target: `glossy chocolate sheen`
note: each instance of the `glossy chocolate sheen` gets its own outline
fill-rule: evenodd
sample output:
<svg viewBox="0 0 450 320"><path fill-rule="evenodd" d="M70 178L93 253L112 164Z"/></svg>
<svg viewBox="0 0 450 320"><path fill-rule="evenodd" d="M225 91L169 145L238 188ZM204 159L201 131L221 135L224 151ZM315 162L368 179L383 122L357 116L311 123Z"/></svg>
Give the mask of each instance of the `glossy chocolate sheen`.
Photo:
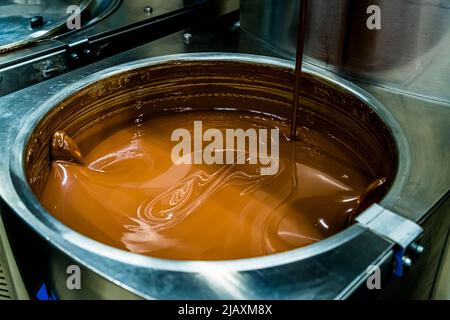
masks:
<svg viewBox="0 0 450 320"><path fill-rule="evenodd" d="M48 114L35 131L27 149L27 174L33 190L48 210L69 227L94 239L119 248L157 257L192 260L215 260L251 257L297 248L320 240L345 228L354 216L372 202L380 199L392 181L396 166L395 145L389 131L377 115L360 100L317 77L307 75L302 79L301 108L299 115L299 141L292 143L282 136L280 149L281 165L277 176L261 177L252 166L174 166L170 159L171 143L167 136L174 128L190 128L194 120L203 119L205 127L260 128L278 127L284 135L288 135L292 76L292 70L247 63L207 61L197 62L180 61L133 70L94 83L68 98ZM78 153L61 153L61 146L72 146L52 138L56 131L65 131L59 138L70 137L77 143L85 158L77 161ZM167 206L172 198L178 199L182 205ZM56 158L51 158L51 142Z"/></svg>

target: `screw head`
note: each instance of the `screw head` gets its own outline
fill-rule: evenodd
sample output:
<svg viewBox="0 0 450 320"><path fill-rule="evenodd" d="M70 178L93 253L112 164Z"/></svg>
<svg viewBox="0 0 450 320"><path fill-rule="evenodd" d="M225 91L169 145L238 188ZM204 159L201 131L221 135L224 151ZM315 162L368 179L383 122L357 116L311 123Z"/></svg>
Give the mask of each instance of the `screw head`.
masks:
<svg viewBox="0 0 450 320"><path fill-rule="evenodd" d="M421 245L414 243L413 244L412 243L410 247L416 254L420 254L419 255L423 253L424 249L425 248Z"/></svg>
<svg viewBox="0 0 450 320"><path fill-rule="evenodd" d="M38 28L43 26L45 22L43 16L33 16L30 20L30 27L33 29Z"/></svg>
<svg viewBox="0 0 450 320"><path fill-rule="evenodd" d="M231 32L235 32L240 30L240 21L237 21L237 22L233 24L233 25L230 29Z"/></svg>
<svg viewBox="0 0 450 320"><path fill-rule="evenodd" d="M407 267L411 267L413 263L412 264L412 260L408 257L404 256L402 259L403 265L405 265Z"/></svg>
<svg viewBox="0 0 450 320"><path fill-rule="evenodd" d="M188 33L184 33L182 36L184 42L187 44L191 43L193 37L192 34Z"/></svg>
<svg viewBox="0 0 450 320"><path fill-rule="evenodd" d="M83 54L86 56L91 56L92 52L89 48L87 48L83 50Z"/></svg>
<svg viewBox="0 0 450 320"><path fill-rule="evenodd" d="M148 14L152 14L153 10L154 9L150 6L145 6L144 8L144 12Z"/></svg>
<svg viewBox="0 0 450 320"><path fill-rule="evenodd" d="M74 52L72 53L71 54L71 58L74 60L79 60L80 57L79 57L78 53Z"/></svg>

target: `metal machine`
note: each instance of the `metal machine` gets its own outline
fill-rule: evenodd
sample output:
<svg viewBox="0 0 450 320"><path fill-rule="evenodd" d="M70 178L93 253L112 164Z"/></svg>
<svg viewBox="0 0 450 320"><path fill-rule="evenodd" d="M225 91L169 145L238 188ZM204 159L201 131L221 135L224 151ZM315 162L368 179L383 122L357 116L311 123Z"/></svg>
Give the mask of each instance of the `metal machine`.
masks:
<svg viewBox="0 0 450 320"><path fill-rule="evenodd" d="M131 1L111 0L105 1L12 1L6 0L0 2L2 30L9 31L0 37L0 67L1 71L0 86L0 95L4 95L31 85L51 78L99 60L191 26L196 21L210 21L219 16L232 11L238 7L238 1L205 1L201 0L145 1L141 0ZM78 4L80 25L69 29L66 23L69 7ZM31 27L32 19L42 19L42 25Z"/></svg>
<svg viewBox="0 0 450 320"><path fill-rule="evenodd" d="M105 10L80 30L70 31L63 27L30 42L30 33L17 32L17 38L7 42L26 45L5 48L0 57L0 154L0 212L7 231L0 230L3 248L0 264L8 274L3 280L0 273L0 297L36 298L43 287L47 298L106 298L207 299L212 298L295 299L396 298L427 298L438 297L445 248L449 230L450 147L448 142L450 115L450 97L446 89L450 80L450 65L446 53L450 48L450 33L444 26L450 17L450 3L446 0L427 1L385 0L375 1L382 11L382 29L368 31L365 26L367 1L312 1L308 12L305 71L318 79L314 86L325 84L335 89L311 97L341 103L362 102L370 113L375 113L390 130L398 159L394 183L382 201L361 214L354 225L331 237L307 247L267 257L218 262L174 261L145 257L111 248L89 239L65 227L43 209L32 194L25 171L35 153L45 158L41 137L46 134L41 119L52 125L69 118L76 122L86 104L118 92L131 101L130 87L148 85L144 82L126 85L126 73L143 74L153 66L175 60L196 63L203 61L230 61L288 69L293 67L292 59L296 26L296 0L189 1L122 1L118 3L114 1L79 1L88 11L91 3L105 3ZM79 98L80 107L68 106L63 117L51 112L67 99L98 83L104 92L95 97L88 94ZM80 265L83 275L82 290L71 290L66 286L67 266ZM366 285L370 267L379 266L383 281L381 290L371 290ZM15 6L33 5L26 1L6 1L4 5ZM45 14L25 15L27 27L30 19Z"/></svg>

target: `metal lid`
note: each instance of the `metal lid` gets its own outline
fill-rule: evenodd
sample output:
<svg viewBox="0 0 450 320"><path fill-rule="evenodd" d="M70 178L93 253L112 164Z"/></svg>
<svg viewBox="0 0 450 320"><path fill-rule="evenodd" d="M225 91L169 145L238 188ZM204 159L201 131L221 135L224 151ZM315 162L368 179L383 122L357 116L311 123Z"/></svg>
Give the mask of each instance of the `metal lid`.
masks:
<svg viewBox="0 0 450 320"><path fill-rule="evenodd" d="M84 27L94 22L114 10L121 0L15 0L0 0L0 31L0 53L12 50L47 38L51 36L67 32L73 29L79 29L73 25L68 26L68 21L75 21L75 17L79 17L81 22L81 18L89 17L87 22L79 23L79 28Z"/></svg>

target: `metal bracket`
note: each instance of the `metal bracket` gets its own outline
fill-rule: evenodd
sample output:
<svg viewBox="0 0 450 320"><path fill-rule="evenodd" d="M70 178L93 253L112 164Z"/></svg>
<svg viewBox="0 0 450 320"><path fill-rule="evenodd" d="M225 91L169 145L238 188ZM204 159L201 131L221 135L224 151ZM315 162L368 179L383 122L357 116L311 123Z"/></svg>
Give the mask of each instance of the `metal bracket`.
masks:
<svg viewBox="0 0 450 320"><path fill-rule="evenodd" d="M67 52L69 57L69 61L72 68L80 67L89 63L93 62L95 57L92 52L91 45L89 39L86 38L67 44Z"/></svg>
<svg viewBox="0 0 450 320"><path fill-rule="evenodd" d="M412 221L405 218L384 208L377 204L375 204L370 207L362 214L356 218L356 222L382 237L396 244L394 251L395 264L394 269L394 274L399 277L403 275L403 266L411 267L413 263L413 258L423 252L424 248L414 242L423 234L423 229L418 225ZM413 253L412 257L407 256L407 251Z"/></svg>

